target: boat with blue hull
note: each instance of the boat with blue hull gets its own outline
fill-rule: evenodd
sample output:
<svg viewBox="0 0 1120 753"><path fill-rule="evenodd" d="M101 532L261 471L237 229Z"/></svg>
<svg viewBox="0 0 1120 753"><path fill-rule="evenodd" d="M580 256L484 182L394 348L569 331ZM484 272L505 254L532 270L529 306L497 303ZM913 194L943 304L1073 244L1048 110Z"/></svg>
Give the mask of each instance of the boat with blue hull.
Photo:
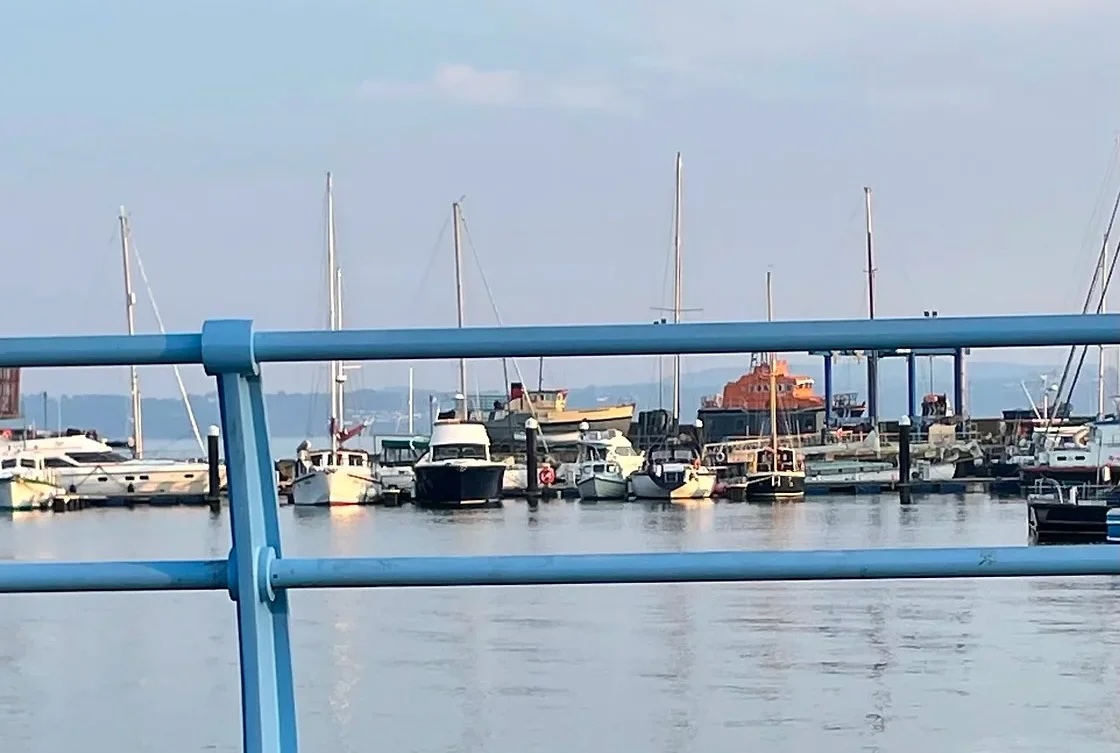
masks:
<svg viewBox="0 0 1120 753"><path fill-rule="evenodd" d="M1105 516L1106 530L1106 542L1114 544L1120 544L1120 506L1115 506L1108 509Z"/></svg>

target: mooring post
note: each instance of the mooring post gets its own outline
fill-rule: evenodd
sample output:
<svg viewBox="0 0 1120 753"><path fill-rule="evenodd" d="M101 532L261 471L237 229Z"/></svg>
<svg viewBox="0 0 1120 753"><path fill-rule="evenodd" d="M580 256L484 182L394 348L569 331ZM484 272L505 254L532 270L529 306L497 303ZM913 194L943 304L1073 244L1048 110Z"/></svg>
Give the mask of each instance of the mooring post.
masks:
<svg viewBox="0 0 1120 753"><path fill-rule="evenodd" d="M537 440L539 424L535 418L529 417L525 423L526 461L526 488L525 493L530 505L535 505L540 496L540 490L538 480Z"/></svg>
<svg viewBox="0 0 1120 753"><path fill-rule="evenodd" d="M220 503L221 480L220 475L220 427L212 425L208 428L207 441L208 487L208 502L211 507L217 507Z"/></svg>
<svg viewBox="0 0 1120 753"><path fill-rule="evenodd" d="M898 443L899 441L898 462L899 477L898 488L900 504L909 504L911 500L911 421L909 416L902 416L898 422L899 428Z"/></svg>
<svg viewBox="0 0 1120 753"><path fill-rule="evenodd" d="M201 332L202 361L207 374L216 377L227 468L232 545L229 561L231 598L235 601L238 620L243 720L243 750L247 753L297 753L298 743L286 589L273 590L271 579L272 563L282 556L277 502L264 401L251 321L244 320L206 321Z"/></svg>

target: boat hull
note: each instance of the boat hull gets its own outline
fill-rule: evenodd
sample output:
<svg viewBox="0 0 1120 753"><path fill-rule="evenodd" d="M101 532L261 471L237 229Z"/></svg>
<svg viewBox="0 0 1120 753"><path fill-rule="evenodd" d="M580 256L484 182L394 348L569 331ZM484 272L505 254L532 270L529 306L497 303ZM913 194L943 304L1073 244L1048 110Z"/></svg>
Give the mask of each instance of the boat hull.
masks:
<svg viewBox="0 0 1120 753"><path fill-rule="evenodd" d="M799 501L804 499L806 478L804 472L792 471L779 471L772 473L762 473L749 475L746 479L746 484L734 487L735 490L741 489L742 501L757 502Z"/></svg>
<svg viewBox="0 0 1120 753"><path fill-rule="evenodd" d="M1110 507L1106 513L1106 542L1113 544L1120 544L1120 507Z"/></svg>
<svg viewBox="0 0 1120 753"><path fill-rule="evenodd" d="M415 475L411 466L382 466L378 472L378 480L383 492L394 492L402 498L407 499L412 497L415 485Z"/></svg>
<svg viewBox="0 0 1120 753"><path fill-rule="evenodd" d="M36 509L49 503L61 494L62 490L53 483L46 480L19 476L11 476L0 479L0 510L12 511Z"/></svg>
<svg viewBox="0 0 1120 753"><path fill-rule="evenodd" d="M689 471L682 474L667 472L660 477L645 473L638 473L630 477L630 491L633 496L640 499L661 500L686 499L704 499L712 496L716 480L715 473L698 473Z"/></svg>
<svg viewBox="0 0 1120 753"><path fill-rule="evenodd" d="M127 462L94 466L87 465L57 468L58 485L69 493L87 497L113 497L170 495L203 496L209 492L209 467L204 463L170 462L158 465ZM220 482L225 485L225 464L219 467Z"/></svg>
<svg viewBox="0 0 1120 753"><path fill-rule="evenodd" d="M829 472L827 466L809 467L804 484L811 486L833 486L847 484L872 484L877 483L888 484L899 483L899 468L887 468L879 470L858 470L835 472ZM917 464L913 467L912 478L917 481L934 482L950 481L956 476L956 463L935 463L933 464Z"/></svg>
<svg viewBox="0 0 1120 753"><path fill-rule="evenodd" d="M501 499L506 466L498 463L465 465L449 463L448 464L414 465L415 478L414 505L419 507L436 508L498 505Z"/></svg>
<svg viewBox="0 0 1120 753"><path fill-rule="evenodd" d="M607 408L596 411L568 411L558 414L538 416L539 436L552 436L564 434L578 434L582 423L586 422L590 431L607 431L613 429L625 435L630 431L634 416L634 406L622 406L614 408ZM492 443L509 443L518 441L516 435L523 435L526 420L530 418L532 414L517 412L489 421L485 425Z"/></svg>
<svg viewBox="0 0 1120 753"><path fill-rule="evenodd" d="M584 500L594 501L601 500L625 500L628 496L628 481L619 474L594 474L578 480L576 485L580 498Z"/></svg>
<svg viewBox="0 0 1120 753"><path fill-rule="evenodd" d="M341 468L329 469L314 469L310 472L293 480L291 487L292 504L299 506L334 506L366 504L378 496L377 486L371 477L351 473Z"/></svg>

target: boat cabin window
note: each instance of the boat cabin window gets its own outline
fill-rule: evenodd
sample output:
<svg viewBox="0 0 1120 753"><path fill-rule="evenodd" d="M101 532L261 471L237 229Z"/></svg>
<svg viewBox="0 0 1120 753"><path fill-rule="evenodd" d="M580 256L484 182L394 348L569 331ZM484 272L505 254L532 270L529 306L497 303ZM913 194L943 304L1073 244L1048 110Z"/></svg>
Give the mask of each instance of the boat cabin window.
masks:
<svg viewBox="0 0 1120 753"><path fill-rule="evenodd" d="M651 455L651 459L658 462L680 462L687 463L692 461L693 454L688 448L677 448L675 449L664 449L654 450Z"/></svg>
<svg viewBox="0 0 1120 753"><path fill-rule="evenodd" d="M413 447L405 445L406 446L383 446L381 454L381 464L387 466L393 466L412 465L418 457L419 453Z"/></svg>
<svg viewBox="0 0 1120 753"><path fill-rule="evenodd" d="M606 448L593 445L584 445L585 459L589 461L600 461L605 460L606 454Z"/></svg>
<svg viewBox="0 0 1120 753"><path fill-rule="evenodd" d="M33 458L8 458L0 462L0 468L9 469L19 467L23 468L34 469L37 467L36 462Z"/></svg>
<svg viewBox="0 0 1120 753"><path fill-rule="evenodd" d="M105 451L99 451L97 452L68 452L67 455L77 463L82 464L100 464L125 462L127 459L123 456L117 453Z"/></svg>
<svg viewBox="0 0 1120 753"><path fill-rule="evenodd" d="M485 445L471 444L449 444L433 446L431 450L432 461L443 461L459 459L470 459L487 460L487 449Z"/></svg>

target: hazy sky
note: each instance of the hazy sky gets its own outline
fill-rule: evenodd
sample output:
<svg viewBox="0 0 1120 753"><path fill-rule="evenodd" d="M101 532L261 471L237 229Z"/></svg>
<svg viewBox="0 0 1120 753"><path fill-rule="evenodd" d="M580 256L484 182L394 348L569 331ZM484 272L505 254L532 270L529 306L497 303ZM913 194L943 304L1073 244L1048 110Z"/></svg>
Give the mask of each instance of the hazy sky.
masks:
<svg viewBox="0 0 1120 753"><path fill-rule="evenodd" d="M775 4L740 0L569 0L565 3L338 0L46 3L13 0L0 6L0 135L5 150L0 195L8 269L2 334L99 333L123 330L124 316L116 217L118 204L127 205L140 254L168 330L196 330L207 317L246 316L263 328L311 328L325 324L323 172L334 170L348 326L440 326L454 324L452 255L447 223L451 202L462 196L477 265L468 246L468 322L496 323L478 268L482 267L505 323L645 322L667 303L674 151L685 153L685 300L696 319L762 318L764 272L773 269L778 318L856 317L864 314L862 185L874 187L881 315L1061 312L1079 309L1103 229L1103 209L1120 181L1110 163L1120 122L1120 54L1114 39L1120 16L1116 0L806 0ZM550 382L624 382L653 376L649 358L550 364ZM26 388L68 392L125 391L121 371L29 372ZM268 367L271 389L310 389L306 368ZM366 386L404 383L404 365L366 366L358 382ZM418 383L453 385L451 364L418 366ZM153 394L174 393L168 369L145 369L144 387ZM140 329L157 329L141 282ZM191 389L208 389L199 368L186 374Z"/></svg>

